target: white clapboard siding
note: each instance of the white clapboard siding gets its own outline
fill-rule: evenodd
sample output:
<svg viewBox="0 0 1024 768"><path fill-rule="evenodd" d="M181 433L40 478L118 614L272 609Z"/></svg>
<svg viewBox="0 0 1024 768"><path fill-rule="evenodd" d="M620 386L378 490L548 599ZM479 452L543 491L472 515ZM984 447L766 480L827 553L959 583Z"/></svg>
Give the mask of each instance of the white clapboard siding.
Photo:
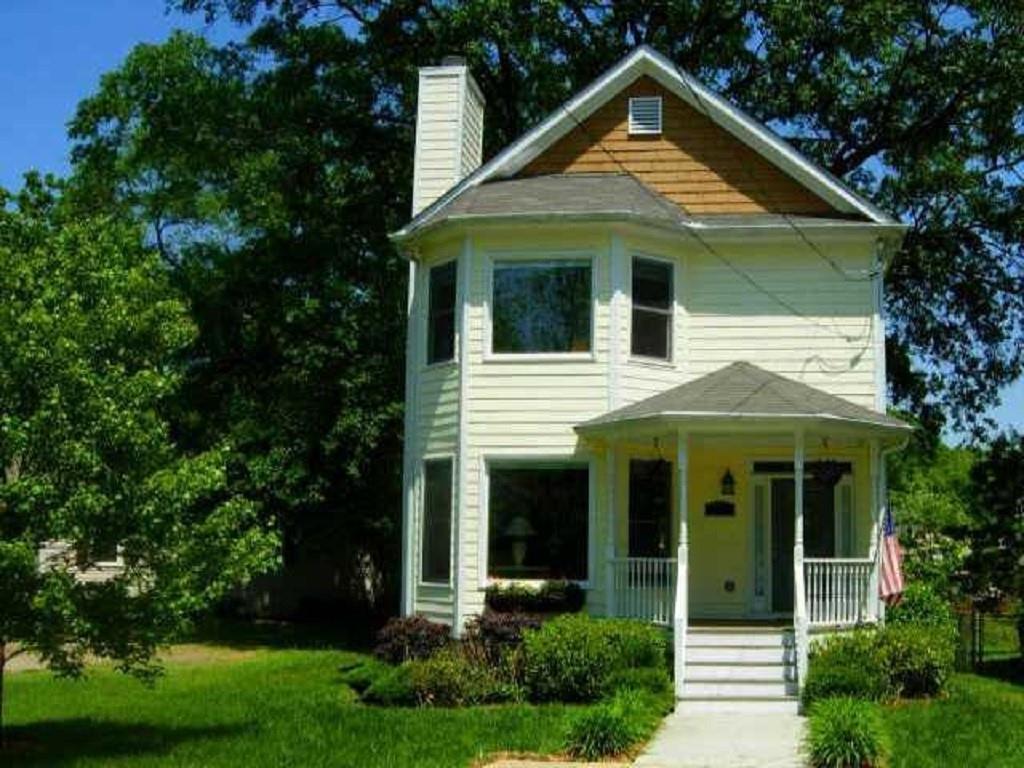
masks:
<svg viewBox="0 0 1024 768"><path fill-rule="evenodd" d="M458 573L461 619L483 608L485 540L485 461L503 457L590 460L596 492L592 520L590 610L603 610L606 509L604 457L578 438L574 425L715 370L741 359L868 407L874 407L876 379L871 281L863 279L872 262L874 243L870 238L821 245L846 275L842 275L797 237L716 245L717 251L764 289L757 289L687 237L653 243L617 233L603 224L579 232L557 227L469 233L467 242L423 248L419 257L428 264L459 254L469 256L466 359L451 365L420 368L416 386L416 467L426 455L460 451L459 429L464 428L461 510ZM496 258L558 258L561 253L567 258L590 257L594 274L592 356L556 359L502 359L488 351L491 265ZM666 258L676 265L676 305L673 317L673 359L663 363L634 359L629 355L631 314L628 261L636 254ZM414 609L426 615L454 620L454 591L419 588ZM425 283L420 279L414 301L413 332L425 339ZM625 260L619 267L621 299L613 327L611 254ZM467 389L460 399L460 381L464 373ZM716 577L718 586L731 572Z"/></svg>

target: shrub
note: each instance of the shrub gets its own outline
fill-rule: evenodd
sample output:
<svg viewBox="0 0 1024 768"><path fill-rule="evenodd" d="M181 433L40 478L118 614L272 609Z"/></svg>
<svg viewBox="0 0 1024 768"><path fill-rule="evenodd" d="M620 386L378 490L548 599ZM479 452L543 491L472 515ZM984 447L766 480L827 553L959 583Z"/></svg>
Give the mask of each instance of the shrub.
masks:
<svg viewBox="0 0 1024 768"><path fill-rule="evenodd" d="M452 647L441 651L428 659L409 662L407 666L412 687L418 704L454 707L472 705L511 699L514 692L511 687L500 683L489 668L466 657L459 648Z"/></svg>
<svg viewBox="0 0 1024 768"><path fill-rule="evenodd" d="M875 631L864 630L833 636L812 649L807 677L803 689L804 705L830 697L850 697L868 700L882 700L890 696L890 685L886 671L881 662Z"/></svg>
<svg viewBox="0 0 1024 768"><path fill-rule="evenodd" d="M932 587L925 583L916 582L908 584L899 603L887 612L887 622L888 626L912 624L943 628L951 632L955 630L956 619L952 607L947 600Z"/></svg>
<svg viewBox="0 0 1024 768"><path fill-rule="evenodd" d="M389 670L386 665L374 659L370 659L349 666L341 670L341 681L360 694L370 687L376 679Z"/></svg>
<svg viewBox="0 0 1024 768"><path fill-rule="evenodd" d="M494 585L487 588L485 595L486 605L493 611L499 613L532 613L537 614L576 613L581 610L585 602L585 594L580 586L574 582L560 581L548 581L536 587L515 584L503 585Z"/></svg>
<svg viewBox="0 0 1024 768"><path fill-rule="evenodd" d="M641 622L622 620L592 619L585 615L564 615L551 620L538 629L525 631L523 648L525 656L524 680L531 697L536 700L587 701L594 700L607 690L610 677L619 670L635 668L665 668L667 641L665 634L656 628Z"/></svg>
<svg viewBox="0 0 1024 768"><path fill-rule="evenodd" d="M377 677L363 693L361 698L364 702L386 706L411 706L417 701L410 674L410 662L399 666L388 668Z"/></svg>
<svg viewBox="0 0 1024 768"><path fill-rule="evenodd" d="M569 755L586 760L594 760L623 753L644 737L644 721L647 716L643 699L635 691L623 691L604 703L575 715L569 722L565 745Z"/></svg>
<svg viewBox="0 0 1024 768"><path fill-rule="evenodd" d="M888 752L883 724L876 704L849 698L833 698L818 702L810 711L808 743L808 751L811 764L817 768L857 768L880 765L885 759Z"/></svg>
<svg viewBox="0 0 1024 768"><path fill-rule="evenodd" d="M651 624L632 620L615 619L600 621L601 630L612 647L617 666L624 668L665 668L668 655L668 637L666 632Z"/></svg>
<svg viewBox="0 0 1024 768"><path fill-rule="evenodd" d="M611 673L606 682L605 689L607 693L612 694L622 690L631 690L653 694L659 696L670 693L673 689L672 681L667 669L650 667L648 668L629 668L617 670Z"/></svg>
<svg viewBox="0 0 1024 768"><path fill-rule="evenodd" d="M890 691L895 695L908 698L912 697L935 696L943 691L954 666L955 658L955 639L941 627L918 625L892 625L879 632L876 639L881 664L888 674Z"/></svg>
<svg viewBox="0 0 1024 768"><path fill-rule="evenodd" d="M378 659L393 664L399 664L410 660L427 658L450 643L450 629L445 625L417 616L400 618L392 618L378 633L374 654Z"/></svg>
<svg viewBox="0 0 1024 768"><path fill-rule="evenodd" d="M538 615L521 613L501 613L487 609L480 615L473 618L467 623L467 640L479 644L489 661L494 664L499 664L502 658L509 650L517 648L521 645L525 630L540 628L542 621Z"/></svg>
<svg viewBox="0 0 1024 768"><path fill-rule="evenodd" d="M598 622L584 615L565 615L552 620L536 630L528 630L524 637L525 667L524 671L526 686L534 700L589 701L598 698L605 688L606 682L615 665L613 650Z"/></svg>

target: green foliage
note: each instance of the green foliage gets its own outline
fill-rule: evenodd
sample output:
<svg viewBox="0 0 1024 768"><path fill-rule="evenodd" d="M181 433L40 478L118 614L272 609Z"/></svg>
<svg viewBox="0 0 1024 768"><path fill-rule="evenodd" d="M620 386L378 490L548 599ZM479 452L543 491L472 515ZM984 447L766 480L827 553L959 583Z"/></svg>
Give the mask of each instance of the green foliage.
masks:
<svg viewBox="0 0 1024 768"><path fill-rule="evenodd" d="M409 662L408 667L411 684L419 704L451 707L466 706L510 700L515 697L515 690L512 686L501 683L493 670L486 665L468 657L456 646L439 652L428 659Z"/></svg>
<svg viewBox="0 0 1024 768"><path fill-rule="evenodd" d="M592 619L584 614L559 616L544 624L540 629L527 631L524 638L525 684L533 700L584 701L596 700L607 688L609 679L616 671L633 667L665 667L666 641L663 632L645 623L626 620Z"/></svg>
<svg viewBox="0 0 1024 768"><path fill-rule="evenodd" d="M407 662L401 665L390 667L376 677L363 692L361 699L368 703L384 706L411 706L417 703L416 693L412 680L412 672L411 665L415 662Z"/></svg>
<svg viewBox="0 0 1024 768"><path fill-rule="evenodd" d="M597 699L603 691L608 677L616 664L613 650L599 622L581 614L569 614L552 620L537 630L527 631L524 638L525 668L526 685L532 699L540 701L591 701Z"/></svg>
<svg viewBox="0 0 1024 768"><path fill-rule="evenodd" d="M972 481L976 503L974 521L971 533L973 555L969 560L972 592L978 596L998 598L1015 597L1024 603L1024 559L1021 555L1024 550L1024 433L1010 432L995 439L979 459L972 472Z"/></svg>
<svg viewBox="0 0 1024 768"><path fill-rule="evenodd" d="M956 639L948 624L924 624L902 623L887 626L879 630L862 630L833 636L815 648L811 656L807 678L803 690L805 706L830 697L849 697L874 701L886 700L899 697L908 698L935 696L943 692L954 667Z"/></svg>
<svg viewBox="0 0 1024 768"><path fill-rule="evenodd" d="M851 698L831 698L817 703L810 711L808 745L810 764L816 768L868 768L883 764L889 752L886 732L877 705Z"/></svg>
<svg viewBox="0 0 1024 768"><path fill-rule="evenodd" d="M629 668L642 667L665 668L668 655L669 641L667 632L647 622L625 619L610 619L600 621L600 628L611 648L618 667Z"/></svg>
<svg viewBox="0 0 1024 768"><path fill-rule="evenodd" d="M158 671L151 660L156 647L179 634L195 615L258 572L276 563L277 537L263 522L258 506L235 489L231 476L238 457L231 444L220 442L200 452L182 452L173 436L168 411L181 383L180 357L195 338L195 327L156 254L144 246L139 227L110 217L73 215L56 190L31 177L17 199L0 191L0 380L0 579L0 645L13 643L36 654L59 674L79 675L87 653L112 658L120 669L149 679ZM94 566L98 553L117 545L124 566L101 581L80 581L75 575ZM45 560L38 567L34 558L50 542Z"/></svg>
<svg viewBox="0 0 1024 768"><path fill-rule="evenodd" d="M644 709L646 703L640 694L632 690L625 690L615 694L611 699L591 709L582 711L570 721L566 738L566 751L574 757L592 761L624 753L644 736Z"/></svg>
<svg viewBox="0 0 1024 768"><path fill-rule="evenodd" d="M416 3L383 6L375 0L345 3L344 15L353 32L348 38L318 13L322 4L298 0L171 0L172 6L255 25L252 45L273 58L262 66L301 83L307 60L323 65L315 80L321 109L333 97L342 110L361 97L367 113L378 116L367 148L353 147L353 159L340 167L361 170L382 188L398 190L404 207L413 131L391 131L392 126L413 124L416 68L454 51L465 55L488 103L485 143L490 155L524 132L641 41L656 47L681 67L705 79L755 117L785 126L789 139L821 165L911 226L887 273L888 373L895 400L914 409L926 426L935 431L945 414L958 424L978 425L1003 386L1021 374L1024 321L1019 292L1021 244L1018 228L1022 138L1018 119L1024 88L1018 73L1024 54L1024 8L998 0L938 4L899 0L823 4L814 0L771 3L674 2L654 14L643 4L527 2L441 4L425 14ZM365 221L345 221L357 231L376 234L383 219L401 209L392 204ZM345 72L372 72L373 99L370 85L346 81ZM310 115L302 108L286 124L297 125ZM366 126L366 117L354 114L353 134ZM313 129L310 145L331 146Z"/></svg>
<svg viewBox="0 0 1024 768"><path fill-rule="evenodd" d="M341 682L353 689L357 694L362 694L382 675L389 671L389 667L376 659L366 658L353 665L347 667L342 670L340 676Z"/></svg>
<svg viewBox="0 0 1024 768"><path fill-rule="evenodd" d="M956 631L956 618L949 601L926 582L912 582L907 585L899 603L886 611L886 620L889 625L902 625L909 624L930 626L952 633Z"/></svg>
<svg viewBox="0 0 1024 768"><path fill-rule="evenodd" d="M606 692L612 694L621 690L632 690L657 695L670 694L673 690L672 680L666 668L662 667L646 667L644 668L627 668L615 670L608 678L605 685Z"/></svg>
<svg viewBox="0 0 1024 768"><path fill-rule="evenodd" d="M833 636L812 648L807 677L802 692L804 705L808 706L818 701L834 697L851 697L865 700L876 701L888 698L891 694L889 678L883 666L878 649L876 633L867 629Z"/></svg>
<svg viewBox="0 0 1024 768"><path fill-rule="evenodd" d="M888 676L890 689L895 696L908 698L936 696L943 691L953 670L955 659L955 638L943 627L904 624L887 627L877 634L876 640L880 659Z"/></svg>
<svg viewBox="0 0 1024 768"><path fill-rule="evenodd" d="M581 610L585 602L585 594L580 586L573 581L544 581L537 587L519 584L497 584L489 586L485 593L486 606L496 613L522 613L529 614L574 613Z"/></svg>

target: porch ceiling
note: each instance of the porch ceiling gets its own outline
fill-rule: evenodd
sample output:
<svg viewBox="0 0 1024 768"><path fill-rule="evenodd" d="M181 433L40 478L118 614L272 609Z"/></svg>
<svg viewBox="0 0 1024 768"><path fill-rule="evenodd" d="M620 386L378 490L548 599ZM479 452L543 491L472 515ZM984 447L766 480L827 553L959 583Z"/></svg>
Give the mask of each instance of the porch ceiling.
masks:
<svg viewBox="0 0 1024 768"><path fill-rule="evenodd" d="M702 377L577 425L575 431L584 436L618 435L664 431L668 427L692 427L706 431L775 431L801 429L832 434L847 433L901 441L913 430L909 424L882 413L876 412L810 386L767 371L747 362L736 362Z"/></svg>

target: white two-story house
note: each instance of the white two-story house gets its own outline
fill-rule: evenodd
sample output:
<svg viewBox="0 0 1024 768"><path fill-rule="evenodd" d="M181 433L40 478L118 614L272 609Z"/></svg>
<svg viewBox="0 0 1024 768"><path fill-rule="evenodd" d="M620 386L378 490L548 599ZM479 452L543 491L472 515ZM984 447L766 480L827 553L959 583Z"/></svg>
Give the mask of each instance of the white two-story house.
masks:
<svg viewBox="0 0 1024 768"><path fill-rule="evenodd" d="M886 414L882 279L887 258L900 243L904 227L653 50L641 46L518 140L481 165L485 102L466 65L455 59L420 71L412 220L393 236L410 263L404 488L403 610L451 624L456 634L484 605L484 588L495 582L570 579L584 586L590 613L648 619L674 628L677 692L700 702L758 699L789 706L806 661L808 634L880 619L876 554L885 496L884 455L903 444L910 428Z"/></svg>

